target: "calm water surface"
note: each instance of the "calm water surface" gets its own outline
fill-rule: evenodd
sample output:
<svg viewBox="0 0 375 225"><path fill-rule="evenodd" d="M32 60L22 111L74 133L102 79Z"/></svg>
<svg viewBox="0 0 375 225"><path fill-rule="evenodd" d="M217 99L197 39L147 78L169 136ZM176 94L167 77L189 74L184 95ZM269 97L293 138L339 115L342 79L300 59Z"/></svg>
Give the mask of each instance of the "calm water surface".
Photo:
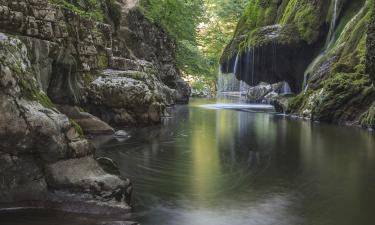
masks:
<svg viewBox="0 0 375 225"><path fill-rule="evenodd" d="M270 111L266 105L259 109L249 106L219 104L214 106L215 100L193 100L189 106L179 106L175 109L173 117L165 120L163 125L129 130L130 137L126 139L105 139L97 140L100 147L99 155L110 157L117 162L123 175L132 179L135 190L135 212L131 218L145 225L371 225L375 224L375 134L361 129L314 123L292 119L264 111ZM89 224L88 219L80 215L75 223L69 222L64 224ZM0 218L8 218L0 214Z"/></svg>

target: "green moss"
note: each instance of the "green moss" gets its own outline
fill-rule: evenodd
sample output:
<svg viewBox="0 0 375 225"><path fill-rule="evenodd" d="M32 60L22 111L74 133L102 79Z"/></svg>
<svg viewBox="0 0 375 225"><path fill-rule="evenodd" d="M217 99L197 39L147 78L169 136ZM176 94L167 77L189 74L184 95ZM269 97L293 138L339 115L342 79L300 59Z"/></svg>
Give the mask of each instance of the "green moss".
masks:
<svg viewBox="0 0 375 225"><path fill-rule="evenodd" d="M71 125L76 131L79 135L81 137L85 136L84 135L84 133L80 125L75 122L74 120L70 119L69 120L69 121Z"/></svg>
<svg viewBox="0 0 375 225"><path fill-rule="evenodd" d="M375 101L366 113L365 111L364 115L363 113L360 119L360 124L364 127L375 128Z"/></svg>
<svg viewBox="0 0 375 225"><path fill-rule="evenodd" d="M103 69L108 68L109 62L108 56L104 53L102 54L98 54L97 57L97 62L99 69Z"/></svg>
<svg viewBox="0 0 375 225"><path fill-rule="evenodd" d="M289 0L283 13L282 12L282 16L279 22L280 24L284 25L291 22L293 19L294 14L297 8L296 6L297 6L298 1L296 0Z"/></svg>
<svg viewBox="0 0 375 225"><path fill-rule="evenodd" d="M82 76L80 76L83 82L84 86L86 86L86 87L90 85L96 78L98 75L94 72L85 72L80 75Z"/></svg>
<svg viewBox="0 0 375 225"><path fill-rule="evenodd" d="M342 117L345 113L350 114L350 108L353 104L354 108L358 107L357 102L362 102L362 100L366 95L367 89L371 87L371 82L368 75L356 73L333 73L330 77L323 82L323 87L324 93L323 97L319 100L313 110L312 115L313 119L324 121L334 121Z"/></svg>
<svg viewBox="0 0 375 225"><path fill-rule="evenodd" d="M64 8L81 16L84 17L100 21L103 21L104 17L102 9L102 2L98 0L70 0L72 1L64 0L48 0L55 4L59 5Z"/></svg>
<svg viewBox="0 0 375 225"><path fill-rule="evenodd" d="M303 8L300 8L296 14L295 19L299 32L301 38L306 41L310 44L312 43L318 38L319 34L319 29L316 29L320 26L319 21L320 23L319 15L316 11L316 9L311 3L307 3Z"/></svg>
<svg viewBox="0 0 375 225"><path fill-rule="evenodd" d="M56 107L55 106L47 95L39 89L33 80L28 80L24 78L22 79L20 79L19 83L24 97L29 100L38 102L45 107L50 109L54 109Z"/></svg>
<svg viewBox="0 0 375 225"><path fill-rule="evenodd" d="M287 113L295 113L293 114L299 113L300 109L304 108L305 107L308 95L309 94L300 93L300 94L296 96L291 99L288 105Z"/></svg>

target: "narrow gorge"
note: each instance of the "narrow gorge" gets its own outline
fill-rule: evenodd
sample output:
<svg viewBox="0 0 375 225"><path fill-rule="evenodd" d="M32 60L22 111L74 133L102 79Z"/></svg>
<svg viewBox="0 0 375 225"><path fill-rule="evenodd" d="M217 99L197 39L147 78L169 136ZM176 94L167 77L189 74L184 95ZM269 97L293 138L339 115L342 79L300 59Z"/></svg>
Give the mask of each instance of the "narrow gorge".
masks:
<svg viewBox="0 0 375 225"><path fill-rule="evenodd" d="M0 0L0 225L315 225L372 225L375 220L375 172L375 0L32 0Z"/></svg>

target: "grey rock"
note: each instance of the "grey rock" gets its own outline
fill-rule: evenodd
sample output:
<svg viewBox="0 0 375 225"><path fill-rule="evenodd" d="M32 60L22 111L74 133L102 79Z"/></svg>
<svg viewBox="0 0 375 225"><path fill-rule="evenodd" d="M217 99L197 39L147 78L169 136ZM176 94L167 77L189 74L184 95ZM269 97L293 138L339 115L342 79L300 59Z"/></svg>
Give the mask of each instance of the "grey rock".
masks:
<svg viewBox="0 0 375 225"><path fill-rule="evenodd" d="M0 175L1 179L0 184L0 202L14 202L21 201L26 199L31 200L44 200L47 192L47 187L42 170L37 164L34 160L32 156L13 156L9 154L4 154L0 153Z"/></svg>
<svg viewBox="0 0 375 225"><path fill-rule="evenodd" d="M105 122L87 112L83 112L77 107L70 106L66 105L61 105L57 107L59 110L70 118L74 120L82 129L85 134L91 134L95 135L104 134L112 134L114 133L114 129L109 125Z"/></svg>
<svg viewBox="0 0 375 225"><path fill-rule="evenodd" d="M97 161L103 169L105 171L108 173L116 175L120 175L120 172L118 166L112 159L105 157L101 157L96 159Z"/></svg>
<svg viewBox="0 0 375 225"><path fill-rule="evenodd" d="M51 164L46 166L47 176L47 181L50 187L56 190L68 190L72 193L85 193L91 195L94 199L105 200L110 200L119 202L130 203L130 198L132 189L130 181L121 179L117 176L106 173L92 157L84 157L86 158L71 159Z"/></svg>
<svg viewBox="0 0 375 225"><path fill-rule="evenodd" d="M128 137L129 135L126 131L122 130L119 130L115 132L114 136L117 137Z"/></svg>

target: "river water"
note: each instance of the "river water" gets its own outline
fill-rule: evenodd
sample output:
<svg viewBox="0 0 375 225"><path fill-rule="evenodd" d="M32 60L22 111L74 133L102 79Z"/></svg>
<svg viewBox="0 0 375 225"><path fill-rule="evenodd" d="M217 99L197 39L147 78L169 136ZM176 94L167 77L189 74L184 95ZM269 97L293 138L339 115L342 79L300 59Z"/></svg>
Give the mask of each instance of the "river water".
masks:
<svg viewBox="0 0 375 225"><path fill-rule="evenodd" d="M228 100L200 100L193 100L189 106L177 106L173 113L173 117L164 119L163 125L130 129L128 139L97 139L100 150L97 154L114 159L118 164L123 176L130 178L134 182L135 210L131 218L145 225L371 225L375 224L375 134L362 129L316 123L289 118L271 112L267 106L256 107L247 105L235 104ZM72 222L72 218L68 217L70 222L64 224L86 224ZM12 225L12 219L7 218L8 223Z"/></svg>

